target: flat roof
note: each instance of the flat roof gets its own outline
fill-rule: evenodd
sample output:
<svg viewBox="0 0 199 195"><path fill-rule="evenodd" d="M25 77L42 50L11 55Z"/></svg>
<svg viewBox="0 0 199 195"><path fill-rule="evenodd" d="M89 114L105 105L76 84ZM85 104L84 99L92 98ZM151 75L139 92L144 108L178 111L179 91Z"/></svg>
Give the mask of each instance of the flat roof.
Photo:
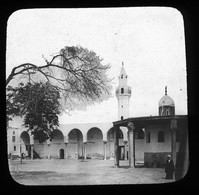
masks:
<svg viewBox="0 0 199 195"><path fill-rule="evenodd" d="M179 120L187 120L187 115L171 115L169 116L152 116L136 117L128 118L126 119L113 122L113 125L116 126L127 126L129 122L142 123L143 125L156 123L167 122L165 121L174 119Z"/></svg>

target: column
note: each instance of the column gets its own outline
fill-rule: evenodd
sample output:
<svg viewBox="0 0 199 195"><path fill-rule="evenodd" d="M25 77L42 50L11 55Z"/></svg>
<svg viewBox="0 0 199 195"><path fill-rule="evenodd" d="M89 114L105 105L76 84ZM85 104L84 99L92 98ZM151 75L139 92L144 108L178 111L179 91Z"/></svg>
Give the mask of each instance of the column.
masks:
<svg viewBox="0 0 199 195"><path fill-rule="evenodd" d="M129 141L125 140L124 141L124 146L125 150L124 155L124 160L127 160L127 142Z"/></svg>
<svg viewBox="0 0 199 195"><path fill-rule="evenodd" d="M104 145L104 160L106 160L106 156L107 154L106 149L106 145L107 141L103 141Z"/></svg>
<svg viewBox="0 0 199 195"><path fill-rule="evenodd" d="M174 163L175 166L176 164L176 136L177 124L177 120L171 120L171 153L172 159Z"/></svg>
<svg viewBox="0 0 199 195"><path fill-rule="evenodd" d="M115 164L118 168L119 166L119 153L118 155L119 151L119 140L118 136L119 138L118 133L119 127L115 127L114 130L114 144L115 158L114 157Z"/></svg>
<svg viewBox="0 0 199 195"><path fill-rule="evenodd" d="M49 138L47 141L48 151L47 150L48 154L47 157L48 155L48 159L50 159L51 158L50 153L50 146L51 142Z"/></svg>
<svg viewBox="0 0 199 195"><path fill-rule="evenodd" d="M65 143L65 159L67 159L67 147L68 143L66 141Z"/></svg>
<svg viewBox="0 0 199 195"><path fill-rule="evenodd" d="M34 140L33 135L30 135L30 140L31 154L31 159L33 159L33 152Z"/></svg>
<svg viewBox="0 0 199 195"><path fill-rule="evenodd" d="M133 123L131 122L129 122L128 126L129 132L128 136L129 142L129 166L131 167L133 166L134 168L134 130L135 128Z"/></svg>
<svg viewBox="0 0 199 195"><path fill-rule="evenodd" d="M65 159L67 159L67 155L68 151L67 150L68 140L68 136L64 136L64 140L65 148Z"/></svg>
<svg viewBox="0 0 199 195"><path fill-rule="evenodd" d="M84 143L82 141L81 148L81 154L82 152L81 157L82 161L83 161L84 155Z"/></svg>
<svg viewBox="0 0 199 195"><path fill-rule="evenodd" d="M86 146L87 142L84 142L84 159L86 159Z"/></svg>
<svg viewBox="0 0 199 195"><path fill-rule="evenodd" d="M31 149L31 159L33 159L33 145L30 145Z"/></svg>

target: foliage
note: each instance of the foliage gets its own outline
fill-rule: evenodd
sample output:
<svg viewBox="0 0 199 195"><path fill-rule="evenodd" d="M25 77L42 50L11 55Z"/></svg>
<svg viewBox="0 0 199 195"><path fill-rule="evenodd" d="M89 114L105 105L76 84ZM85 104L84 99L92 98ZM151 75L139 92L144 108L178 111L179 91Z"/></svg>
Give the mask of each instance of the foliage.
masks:
<svg viewBox="0 0 199 195"><path fill-rule="evenodd" d="M52 132L59 124L58 118L58 114L60 114L61 107L59 101L60 97L59 90L48 82L44 83L40 82L35 84L28 83L25 85L21 82L18 87L12 88L14 87L9 86L7 90L7 116L11 115L20 116L24 116L24 126L28 128L29 132L30 130L36 139L39 139L40 143L44 141L52 136Z"/></svg>
<svg viewBox="0 0 199 195"><path fill-rule="evenodd" d="M88 105L108 99L111 95L111 87L110 83L111 81L107 76L107 70L111 67L108 65L103 65L102 60L96 53L80 46L72 47L74 46L62 48L57 55L54 55L50 61L44 58L45 60L45 64L40 66L30 63L21 64L13 68L6 80L7 92L6 96L7 106L7 121L11 119L14 116L24 116L24 124L34 135L37 138L42 142L47 138L51 138L53 129L58 125L58 113L59 115L62 107L64 111L70 111L76 109L85 109ZM15 87L17 78L22 81L17 87ZM11 85L9 84L13 81Z"/></svg>

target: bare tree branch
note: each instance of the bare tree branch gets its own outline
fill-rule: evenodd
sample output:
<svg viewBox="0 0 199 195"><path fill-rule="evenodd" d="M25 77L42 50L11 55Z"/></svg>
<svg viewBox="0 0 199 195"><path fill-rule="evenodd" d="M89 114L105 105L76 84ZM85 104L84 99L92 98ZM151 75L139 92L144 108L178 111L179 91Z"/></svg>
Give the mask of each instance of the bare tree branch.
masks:
<svg viewBox="0 0 199 195"><path fill-rule="evenodd" d="M29 82L34 82L34 79L37 75L49 82L57 86L60 91L61 91L63 96L66 100L66 102L71 102L72 105L75 102L79 103L83 102L85 106L88 103L89 104L96 101L101 101L106 98L110 96L111 85L110 84L111 80L107 77L106 72L110 67L110 65L102 65L102 60L94 52L84 48L80 47L66 47L60 51L59 54L54 55L50 61L43 57L46 64L40 66L30 63L25 63L20 65L13 68L10 74L6 80L6 86L16 77L21 75L26 76Z"/></svg>

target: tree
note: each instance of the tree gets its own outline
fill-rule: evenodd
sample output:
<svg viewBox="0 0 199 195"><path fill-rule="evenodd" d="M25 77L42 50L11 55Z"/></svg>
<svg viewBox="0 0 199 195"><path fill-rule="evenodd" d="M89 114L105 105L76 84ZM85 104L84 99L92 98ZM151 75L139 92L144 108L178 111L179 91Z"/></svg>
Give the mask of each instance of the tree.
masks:
<svg viewBox="0 0 199 195"><path fill-rule="evenodd" d="M44 142L47 139L52 138L52 133L54 129L56 129L59 124L58 118L58 114L60 114L61 107L59 102L60 96L58 87L52 85L48 82L44 83L40 82L35 84L28 83L25 85L21 82L18 87L9 87L7 90L7 115L24 116L24 126L28 128L28 132L29 130L33 134L35 139L38 139L40 143Z"/></svg>
<svg viewBox="0 0 199 195"><path fill-rule="evenodd" d="M74 47L66 47L60 50L60 52L56 55L49 61L45 59L46 65L40 66L30 63L25 63L15 67L12 70L6 81L6 86L15 78L20 77L25 77L28 81L33 83L37 80L43 80L47 81L56 86L60 90L62 99L66 110L81 109L86 106L96 102L100 102L110 97L110 93L111 89L110 80L107 76L106 71L111 67L108 65L102 65L102 59L94 52L79 46Z"/></svg>

